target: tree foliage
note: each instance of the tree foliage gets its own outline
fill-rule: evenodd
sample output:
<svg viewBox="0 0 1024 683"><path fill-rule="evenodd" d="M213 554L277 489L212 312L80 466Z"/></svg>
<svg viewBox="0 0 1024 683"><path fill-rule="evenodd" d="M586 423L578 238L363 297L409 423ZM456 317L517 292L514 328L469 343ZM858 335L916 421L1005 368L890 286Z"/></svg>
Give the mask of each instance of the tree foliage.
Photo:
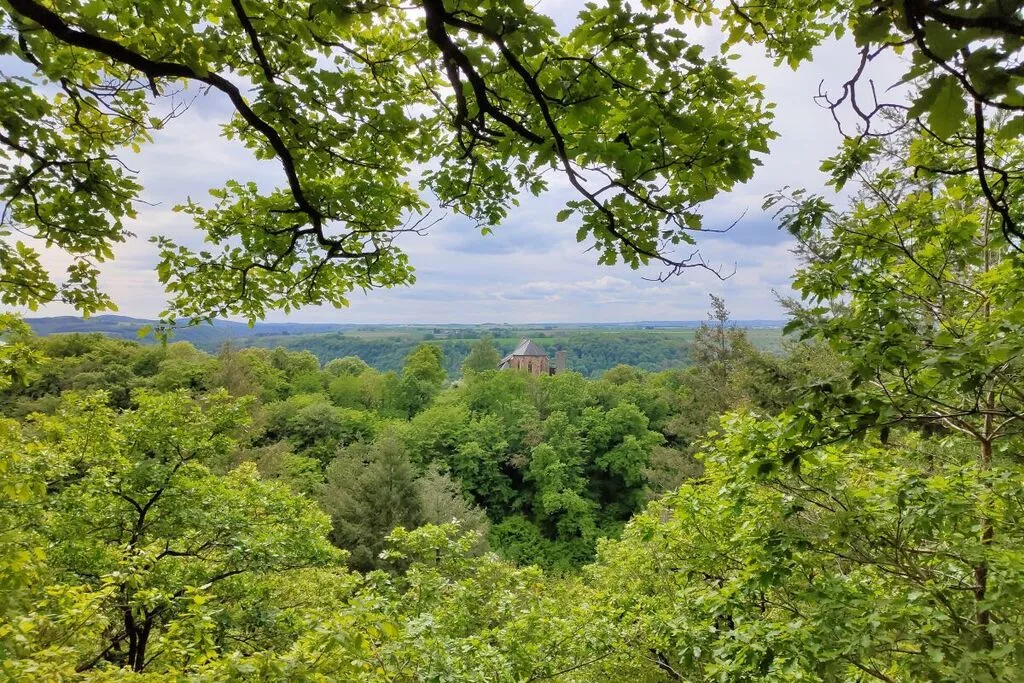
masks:
<svg viewBox="0 0 1024 683"><path fill-rule="evenodd" d="M481 372L496 369L501 360L501 356L493 344L490 337L484 336L472 344L469 352L462 364L462 371L464 375L468 371Z"/></svg>
<svg viewBox="0 0 1024 683"><path fill-rule="evenodd" d="M588 579L622 616L615 621L622 635L624 655L605 670L606 678L656 677L659 670L686 680L943 680L1013 681L1021 674L1019 605L1024 578L1015 546L1020 543L1019 488L1012 484L1020 464L1003 459L999 475L977 469L970 444L958 436L939 442L910 437L896 445L826 446L809 453L799 473L773 467L765 477L764 466L782 457L779 447L787 442L788 421L762 421L744 415L723 422L721 436L703 456L704 477L670 494L633 520L621 541L604 544ZM992 565L991 629L979 628L976 617L975 565ZM979 533L976 506L983 499L999 510L992 522L998 530L990 543Z"/></svg>
<svg viewBox="0 0 1024 683"><path fill-rule="evenodd" d="M11 674L32 672L19 666L43 666L43 677L112 666L142 671L176 670L191 658L200 665L225 638L240 637L257 624L244 623L250 615L232 614L228 606L270 574L333 562L336 553L325 540L326 518L312 503L278 485L260 480L251 464L218 476L245 412L242 406L216 393L200 404L179 393L155 394L136 394L138 408L118 414L104 405L104 395L67 396L55 416L39 418L19 432L8 430L4 449L25 452L22 466L10 474L24 478L18 489L45 495L33 503L44 506L21 540L22 552L39 564L35 572L23 573L34 565L19 563L23 583L15 594L23 611L5 623L4 648L10 655ZM86 618L90 633L76 632L76 619ZM17 507L33 504L22 495L13 499ZM257 642L269 634L257 631L247 634ZM272 633L272 622L258 628Z"/></svg>
<svg viewBox="0 0 1024 683"><path fill-rule="evenodd" d="M490 369L469 373L458 385L445 388L443 364L437 345L423 344L409 354L402 376L378 372L355 358L331 360L321 369L310 353L225 346L213 357L183 342L157 347L84 334L22 340L28 354L49 356L40 359L36 375L0 395L10 415L57 411L62 395L70 391L106 391L112 408L135 409L137 392L187 391L198 399L221 387L243 398L252 426L218 465L218 474L250 461L264 478L319 501L334 516L335 543L350 551L359 568L377 567L385 536L393 526L458 520L469 529L479 530L493 549L514 560L570 571L591 559L598 538L615 534L641 505L700 472L692 453L716 414L760 395L746 378L753 367L786 365L741 343L743 332L731 330L737 345L728 369L701 362L689 369L653 374L622 366L593 382L572 371L542 378ZM375 454L391 452L396 470L407 484L400 494L384 495L392 475ZM353 533L338 531L347 524Z"/></svg>
<svg viewBox="0 0 1024 683"><path fill-rule="evenodd" d="M0 176L4 205L0 228L53 244L72 256L66 282L51 283L31 245L3 243L0 301L30 306L61 298L88 312L110 304L96 288L96 264L121 240L139 188L114 151L146 141L158 99L199 84L231 101L235 116L224 133L284 169L284 189L268 190L233 180L207 205L185 205L213 246L197 254L162 237L160 275L172 294L169 313L198 319L327 301L339 305L353 288L402 284L412 273L392 241L425 201L403 180L415 164L439 200L489 226L500 221L520 188L543 191L540 171L558 167L579 194L566 208L605 263L661 261L672 271L697 263L665 254L699 226L698 205L748 175L770 132L758 88L687 42L676 24L720 22L727 54L737 42L761 42L781 61L798 64L823 40L852 30L862 64L831 109L853 106L860 128L824 169L855 190L846 209L797 189L766 199L800 246L786 355L761 354L731 325L722 299L694 338L691 366L654 373L619 365L592 381L573 371L546 377L493 369L493 350L481 344L461 382L447 385L443 349L425 343L408 352L400 375L345 357L322 366L311 352L225 348L214 357L185 343L149 347L87 334L33 339L13 316L0 320L0 676L16 680L418 680L1019 681L1024 675L1024 588L1021 402L1022 314L1018 236L1021 8L996 2L776 2L589 4L568 34L522 3L319 4L115 5L103 0L76 6L4 0L0 54L32 65L35 75L0 80ZM911 105L865 104L856 97L864 67L885 51L910 49Z"/></svg>
<svg viewBox="0 0 1024 683"><path fill-rule="evenodd" d="M597 247L600 263L624 262L635 268L654 260L675 271L704 262L673 253L701 227L700 204L750 177L771 136L770 111L755 80L734 75L725 56L708 56L656 7L610 3L583 8L575 28L560 34L550 19L524 3L420 1L406 8L382 4L279 6L259 0L221 4L120 6L110 2L55 7L33 0L8 0L1 10L0 53L20 63L31 76L3 78L2 225L28 239L3 246L4 267L14 274L2 291L4 304L34 306L60 299L88 313L114 305L97 287L98 264L113 257L113 245L132 239L125 222L133 217L141 186L119 152L144 145L183 112L178 94L200 92L228 103L232 114L222 133L259 159L274 160L281 168L281 184L269 189L238 178L211 190L212 203L189 199L180 205L210 245L199 252L164 235L156 238L161 260L157 272L170 297L167 318L203 319L228 314L258 320L266 311L322 303L344 306L351 290L413 283L412 265L394 240L404 233L420 233L428 224L426 191L442 205L475 219L486 232L501 222L521 191L544 192L546 171L561 173L577 193L557 218L578 217L577 239ZM72 261L64 282L54 282L40 263L36 240L64 249ZM431 168L417 188L407 180L415 166Z"/></svg>

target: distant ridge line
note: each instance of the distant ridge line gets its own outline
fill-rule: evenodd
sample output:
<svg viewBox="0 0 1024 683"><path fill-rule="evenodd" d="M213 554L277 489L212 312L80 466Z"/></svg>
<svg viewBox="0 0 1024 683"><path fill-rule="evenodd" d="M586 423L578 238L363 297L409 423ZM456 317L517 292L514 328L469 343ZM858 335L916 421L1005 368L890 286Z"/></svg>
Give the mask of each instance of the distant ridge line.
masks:
<svg viewBox="0 0 1024 683"><path fill-rule="evenodd" d="M519 323L501 322L457 323L413 322L402 323L360 322L329 323L325 322L257 322L252 329L244 322L222 319L195 327L218 327L243 328L251 332L258 327L275 329L296 328L308 331L316 329L326 331L372 327L415 328L427 327L454 328L497 327L541 329L546 327L583 328L618 327L698 327L707 321L702 319L684 320L651 320L596 322L523 322ZM33 326L48 327L62 324L70 326L100 326L112 324L145 326L158 324L158 320L111 314L103 314L84 319L77 316L45 316L25 317L26 322ZM784 319L735 319L730 321L730 325L740 327L782 327L788 322Z"/></svg>

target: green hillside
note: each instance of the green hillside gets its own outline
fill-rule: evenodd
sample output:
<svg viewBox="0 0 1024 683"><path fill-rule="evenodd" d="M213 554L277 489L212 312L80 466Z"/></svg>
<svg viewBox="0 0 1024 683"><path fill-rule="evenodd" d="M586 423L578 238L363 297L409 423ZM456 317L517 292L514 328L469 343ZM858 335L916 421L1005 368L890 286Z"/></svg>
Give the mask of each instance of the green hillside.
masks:
<svg viewBox="0 0 1024 683"><path fill-rule="evenodd" d="M551 355L560 350L567 351L569 368L591 378L616 365L625 364L652 371L686 366L690 363L688 349L699 323L691 321L620 324L466 325L359 325L296 323L260 323L253 326L230 321L217 321L212 324L176 327L171 340L186 341L207 352L215 352L226 343L236 347L283 348L294 351L310 351L324 364L336 358L356 356L380 371L399 371L407 355L422 341L439 346L443 352L445 368L449 376L457 376L472 343L484 336L490 336L501 354L509 353L522 338L530 337ZM138 339L138 331L155 321L121 316L103 315L86 319L71 317L32 318L27 321L39 336L69 333L99 333L107 336L150 343L158 342L152 335ZM782 350L781 321L737 321L736 326L745 329L755 348L776 354Z"/></svg>

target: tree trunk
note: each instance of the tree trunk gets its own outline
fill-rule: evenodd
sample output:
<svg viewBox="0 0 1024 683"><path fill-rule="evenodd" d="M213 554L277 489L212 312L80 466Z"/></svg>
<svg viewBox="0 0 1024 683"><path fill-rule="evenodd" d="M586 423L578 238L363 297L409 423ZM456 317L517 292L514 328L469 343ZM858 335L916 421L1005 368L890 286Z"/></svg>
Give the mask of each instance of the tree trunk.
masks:
<svg viewBox="0 0 1024 683"><path fill-rule="evenodd" d="M976 604L976 621L979 633L980 644L985 649L991 650L995 644L990 630L991 614L990 610L982 605L986 598L988 586L988 569L987 562L983 560L974 567L974 596ZM986 393L984 405L985 411L979 461L979 468L982 476L987 476L992 464L992 448L995 402L995 392L990 388ZM982 503L981 536L982 545L986 550L991 544L994 534L993 523L987 509L991 502L990 497L986 496ZM983 229L983 237L985 246L983 270L987 273L992 267L992 256L990 246L990 233L991 209L986 211ZM984 316L987 321L991 315L991 300L986 298L984 304Z"/></svg>
<svg viewBox="0 0 1024 683"><path fill-rule="evenodd" d="M984 649L992 649L994 645L993 638L989 628L991 617L990 609L981 605L986 597L988 585L988 570L987 563L983 561L974 567L974 594L976 605L976 618L979 634L980 643ZM983 514L981 522L981 538L983 546L987 548L991 543L994 535L993 524L988 514ZM992 456L992 444L990 439L986 439L981 442L980 470L984 473L990 469ZM991 413L986 416L986 426L991 424ZM986 499L982 504L986 507L990 501Z"/></svg>

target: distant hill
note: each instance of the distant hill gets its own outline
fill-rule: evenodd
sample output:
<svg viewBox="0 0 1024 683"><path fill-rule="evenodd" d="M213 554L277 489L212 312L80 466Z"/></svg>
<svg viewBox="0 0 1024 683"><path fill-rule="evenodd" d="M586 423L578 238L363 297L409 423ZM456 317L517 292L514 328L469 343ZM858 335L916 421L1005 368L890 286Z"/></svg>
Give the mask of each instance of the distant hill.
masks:
<svg viewBox="0 0 1024 683"><path fill-rule="evenodd" d="M175 330L174 340L187 341L201 348L212 349L230 339L242 339L270 335L276 336L340 331L354 326L343 324L315 323L261 323L252 328L244 323L222 320L213 323L190 327L182 326ZM139 339L138 332L143 327L156 325L156 321L116 315L99 315L84 319L72 316L25 318L35 333L40 336L64 333L101 333L109 336L154 343L152 335Z"/></svg>
<svg viewBox="0 0 1024 683"><path fill-rule="evenodd" d="M247 324L222 320L209 324L178 328L172 339L176 341L187 341L204 350L214 352L227 340L239 346L281 347L313 352L324 364L334 358L353 355L382 371L401 369L405 357L419 343L427 342L441 346L448 375L456 377L473 341L486 334L491 336L501 353L508 353L523 337L529 337L551 354L558 350L568 351L569 368L593 377L618 364L627 364L653 371L686 366L689 362L689 345L701 321L649 321L629 323L611 323L439 325L384 325L312 323L260 323L251 328ZM138 329L155 321L114 315L100 315L85 320L70 316L26 319L39 336L63 333L99 333L136 341ZM746 328L751 342L763 351L776 352L781 350L783 320L733 321L734 326ZM152 335L140 339L143 343L154 343Z"/></svg>

